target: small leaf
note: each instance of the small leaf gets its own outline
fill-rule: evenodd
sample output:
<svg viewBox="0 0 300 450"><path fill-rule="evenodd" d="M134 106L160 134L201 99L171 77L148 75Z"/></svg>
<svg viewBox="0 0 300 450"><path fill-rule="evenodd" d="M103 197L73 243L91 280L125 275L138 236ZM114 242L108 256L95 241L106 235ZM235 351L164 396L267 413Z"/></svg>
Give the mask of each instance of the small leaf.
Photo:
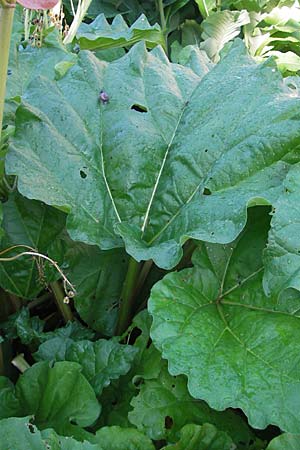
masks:
<svg viewBox="0 0 300 450"><path fill-rule="evenodd" d="M101 450L153 450L155 449L149 438L148 438L141 433L135 429L131 428L123 428L116 426L111 427L105 427L99 430L96 434L95 441L101 445Z"/></svg>
<svg viewBox="0 0 300 450"><path fill-rule="evenodd" d="M201 426L197 425L187 425L182 428L181 433L181 437L180 441L173 445L168 446L163 448L163 450L233 450L237 448L230 438L226 433L218 431L213 425L207 423Z"/></svg>
<svg viewBox="0 0 300 450"><path fill-rule="evenodd" d="M116 380L121 376L126 374L130 369L137 351L133 346L122 345L112 340L100 340L93 342L87 340L74 342L71 338L67 339L57 337L49 340L42 344L34 355L36 360L61 361L72 361L80 364L82 368L82 373L90 383L97 395L101 394L104 387L108 386L112 380Z"/></svg>
<svg viewBox="0 0 300 450"><path fill-rule="evenodd" d="M97 418L100 412L100 407L93 390L85 378L81 373L81 368L79 364L68 362L58 362L51 368L48 362L42 362L34 365L28 369L18 379L15 389L15 398L19 405L19 410L15 414L16 416L29 415L34 415L34 423L41 429L52 427L60 434L82 437L85 432L79 427L85 427L92 424ZM3 406L0 405L0 417L3 418L3 407L5 412L6 400ZM4 400L0 393L0 401Z"/></svg>

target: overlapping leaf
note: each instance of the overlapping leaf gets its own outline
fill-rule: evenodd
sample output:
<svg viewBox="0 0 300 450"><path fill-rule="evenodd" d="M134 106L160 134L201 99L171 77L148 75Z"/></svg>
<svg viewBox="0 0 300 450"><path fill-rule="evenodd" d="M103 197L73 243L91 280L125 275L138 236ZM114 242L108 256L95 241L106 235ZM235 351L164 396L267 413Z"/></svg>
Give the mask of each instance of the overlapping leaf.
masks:
<svg viewBox="0 0 300 450"><path fill-rule="evenodd" d="M169 374L164 360L159 360L160 373L156 376L148 377L146 372L145 377L145 381L141 386L139 394L132 399L131 404L133 408L128 415L130 422L147 435L155 440L166 439L170 442L175 442L179 437L180 431L183 426L191 423L199 425L209 422L216 426L220 430L226 432L236 443L239 449L247 449L254 436L244 421L236 414L232 411L219 412L212 410L204 401L197 401L188 394L186 378L182 376L173 377Z"/></svg>
<svg viewBox="0 0 300 450"><path fill-rule="evenodd" d="M70 281L76 288L75 306L81 318L93 329L102 333L103 335L112 336L115 330L119 304L120 295L128 264L128 256L123 249L115 249L108 251L101 251L97 246L90 246L72 241L64 233L60 238L55 241L49 250L51 257L57 261Z"/></svg>
<svg viewBox="0 0 300 450"><path fill-rule="evenodd" d="M5 250L17 245L30 247L41 253L46 254L49 246L62 230L65 224L65 214L40 202L29 200L16 193L9 197L9 199L3 206L3 227L5 234L1 242L1 250ZM39 261L31 256L24 256L14 261L6 261L0 263L0 286L18 296L25 298L32 298L45 288L45 283L52 281L59 276L56 270L42 260ZM25 247L17 247L2 256L6 257L10 257L31 249Z"/></svg>
<svg viewBox="0 0 300 450"><path fill-rule="evenodd" d="M95 442L99 443L101 450L154 450L154 446L150 440L150 439L145 436L134 428L123 428L116 426L111 427L104 427L96 433Z"/></svg>
<svg viewBox="0 0 300 450"><path fill-rule="evenodd" d="M240 34L242 26L248 24L250 21L249 15L246 10L240 11L230 11L226 10L224 11L220 11L210 16L201 24L203 29L202 37L204 41L201 45L201 48L204 49L213 62L217 62L220 58L219 53L223 48L226 43L232 40Z"/></svg>
<svg viewBox="0 0 300 450"><path fill-rule="evenodd" d="M132 45L142 40L146 41L147 45L151 48L157 45L164 45L164 37L161 29L158 24L151 26L148 21L145 15L142 15L129 27L121 15L117 15L114 19L111 24L108 23L104 14L100 14L94 21L89 24L83 22L79 28L76 37L81 49L97 50L118 47L123 47Z"/></svg>
<svg viewBox="0 0 300 450"><path fill-rule="evenodd" d="M227 434L223 432L219 432L213 425L209 424L204 424L203 426L195 425L187 425L181 429L181 439L176 444L167 446L163 450L232 450L237 449L235 445Z"/></svg>
<svg viewBox="0 0 300 450"><path fill-rule="evenodd" d="M155 345L162 351L163 356L169 360L169 369L172 374L187 374L189 391L194 397L206 400L212 408L221 410L227 407L241 408L247 414L250 424L256 428L263 428L270 424L274 424L289 432L300 433L299 409L300 363L299 355L300 329L300 320L295 311L295 304L278 302L277 296L266 297L262 288L262 264L261 253L265 244L268 227L267 216L261 216L255 211L244 235L236 242L227 246L215 245L204 245L194 258L195 268L168 275L153 288L150 309L154 319L152 333ZM300 305L300 300L298 295L298 309Z"/></svg>
<svg viewBox="0 0 300 450"><path fill-rule="evenodd" d="M275 205L273 218L272 218L268 244L264 257L266 268L264 279L264 286L267 293L277 296L284 290L290 288L300 291L300 206L299 202L300 194L300 165L298 164L292 168L288 174L284 184L285 189ZM299 306L296 302L295 311Z"/></svg>
<svg viewBox="0 0 300 450"><path fill-rule="evenodd" d="M266 450L298 450L299 448L300 439L300 435L294 435L287 433L285 433L273 439L268 446Z"/></svg>
<svg viewBox="0 0 300 450"><path fill-rule="evenodd" d="M43 449L60 450L102 450L102 447L85 442L79 442L72 438L59 436L52 430L48 430L41 432L31 423L32 417L24 417L20 418L11 418L0 420L0 432L1 436L0 445L0 450L16 449L29 450L39 450Z"/></svg>
<svg viewBox="0 0 300 450"><path fill-rule="evenodd" d="M60 434L80 437L84 437L85 432L81 427L85 427L92 424L97 418L100 412L100 407L93 390L86 379L81 373L81 368L79 364L68 362L58 362L51 368L48 362L42 362L36 364L27 370L19 379L14 390L12 383L0 384L6 393L3 397L0 392L0 418L4 418L14 416L34 415L34 423L41 429L52 427ZM9 401L9 409L7 406L7 401ZM11 401L15 396L15 402ZM2 377L1 380L7 380Z"/></svg>
<svg viewBox="0 0 300 450"><path fill-rule="evenodd" d="M42 360L55 361L72 361L80 364L82 368L82 372L95 390L96 395L100 395L104 387L108 386L112 380L118 379L121 375L125 375L130 369L137 351L133 346L122 345L112 340L100 340L93 342L87 340L74 342L72 339L65 339L57 337L47 341L40 346L38 352L35 353L35 357L38 361Z"/></svg>
<svg viewBox="0 0 300 450"><path fill-rule="evenodd" d="M300 138L299 113L300 100L283 87L281 77L269 62L259 66L247 56L242 44L237 42L226 57L202 79L189 69L169 63L159 49L147 54L142 45L135 46L125 57L111 63L98 62L90 53L82 53L78 65L72 67L62 79L52 83L41 77L32 84L25 94L26 103L18 109L16 134L7 160L7 171L19 175L19 188L24 195L42 200L50 204L63 205L69 209L68 229L73 239L99 245L104 249L121 246L120 234L124 239L127 251L138 260L152 258L159 267L169 268L175 265L182 255L181 245L189 237L214 242L231 242L245 225L247 202L272 202L277 197L279 187L288 167L282 159L298 146ZM98 97L102 88L110 96L107 104L99 103ZM246 109L241 114L241 104Z"/></svg>

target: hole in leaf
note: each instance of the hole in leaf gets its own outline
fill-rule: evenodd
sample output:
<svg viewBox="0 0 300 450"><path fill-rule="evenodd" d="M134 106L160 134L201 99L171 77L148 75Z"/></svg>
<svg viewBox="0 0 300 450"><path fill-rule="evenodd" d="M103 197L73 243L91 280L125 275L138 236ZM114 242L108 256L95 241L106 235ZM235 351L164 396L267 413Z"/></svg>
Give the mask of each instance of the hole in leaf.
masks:
<svg viewBox="0 0 300 450"><path fill-rule="evenodd" d="M213 236L215 233L212 231L210 234Z"/></svg>
<svg viewBox="0 0 300 450"><path fill-rule="evenodd" d="M82 179L85 179L87 176L86 172L84 170L80 170L80 175Z"/></svg>
<svg viewBox="0 0 300 450"><path fill-rule="evenodd" d="M208 149L205 149L204 152L207 153L208 151Z"/></svg>
<svg viewBox="0 0 300 450"><path fill-rule="evenodd" d="M175 388L175 384L172 384L172 388Z"/></svg>
<svg viewBox="0 0 300 450"><path fill-rule="evenodd" d="M134 110L141 113L145 113L149 111L148 110L145 106L138 104L134 104L131 106L131 110Z"/></svg>
<svg viewBox="0 0 300 450"><path fill-rule="evenodd" d="M206 188L204 188L203 193L203 195L211 195L211 193L210 189Z"/></svg>
<svg viewBox="0 0 300 450"><path fill-rule="evenodd" d="M173 426L173 422L174 424L172 417L168 416L166 416L165 419L165 428L167 429L171 429Z"/></svg>
<svg viewBox="0 0 300 450"><path fill-rule="evenodd" d="M28 423L26 424L30 433L35 434L36 431L34 425L30 423Z"/></svg>

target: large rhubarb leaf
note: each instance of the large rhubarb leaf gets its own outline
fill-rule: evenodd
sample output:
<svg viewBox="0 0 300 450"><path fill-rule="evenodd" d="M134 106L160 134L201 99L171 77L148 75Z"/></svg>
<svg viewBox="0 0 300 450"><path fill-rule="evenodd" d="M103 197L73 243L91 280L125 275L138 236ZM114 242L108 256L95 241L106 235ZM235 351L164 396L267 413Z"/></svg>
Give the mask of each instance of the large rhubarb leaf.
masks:
<svg viewBox="0 0 300 450"><path fill-rule="evenodd" d="M9 257L31 250L27 246L43 254L47 254L48 247L59 234L65 225L65 214L56 209L37 201L29 200L16 193L9 197L9 200L3 204L3 226L5 233L0 245L1 251L20 245L9 252L3 255L3 257ZM45 288L45 284L56 279L59 275L57 271L42 259L38 259L27 255L13 261L8 261L0 262L0 286L6 290L18 296L29 299L35 297L39 292Z"/></svg>
<svg viewBox="0 0 300 450"><path fill-rule="evenodd" d="M268 294L279 295L284 290L290 288L300 291L300 205L299 201L300 197L300 165L296 164L289 172L284 183L285 190L275 204L269 237L268 247L265 252L265 256L264 261L266 266L266 270L264 278L264 285L265 289Z"/></svg>
<svg viewBox="0 0 300 450"><path fill-rule="evenodd" d="M258 66L247 54L242 43L238 40L226 57L206 75L201 78L189 68L170 63L158 47L148 54L142 44L138 44L124 57L111 63L101 62L88 52L80 52L79 61L59 80L52 82L41 77L32 83L24 96L24 103L17 111L16 131L7 160L7 171L18 175L20 192L31 198L37 198L51 204L64 206L70 211L67 224L71 237L106 249L122 246L120 235L124 239L127 251L137 260L153 259L159 267L170 268L178 262L182 254L181 246L190 237L211 242L227 243L232 241L245 226L247 204L274 202L277 197L289 165L283 161L300 143L300 99L283 84L281 76L270 61ZM98 99L102 88L109 97L109 102Z"/></svg>
<svg viewBox="0 0 300 450"><path fill-rule="evenodd" d="M202 245L201 250L195 253L193 261L196 267L167 275L162 281L156 284L152 291L150 309L154 319L151 333L155 344L162 352L163 357L168 359L171 374L186 374L188 378L188 388L193 397L206 400L212 408L219 410L229 407L241 408L248 417L250 424L256 428L263 428L270 424L275 424L285 431L300 433L299 407L300 403L300 319L295 312L295 305L288 302L278 302L277 296L266 298L262 288L262 251L266 242L268 226L268 216L260 214L259 208L255 208L252 212L250 220L245 233L235 242L226 246L212 244ZM300 305L300 300L298 295L298 310Z"/></svg>

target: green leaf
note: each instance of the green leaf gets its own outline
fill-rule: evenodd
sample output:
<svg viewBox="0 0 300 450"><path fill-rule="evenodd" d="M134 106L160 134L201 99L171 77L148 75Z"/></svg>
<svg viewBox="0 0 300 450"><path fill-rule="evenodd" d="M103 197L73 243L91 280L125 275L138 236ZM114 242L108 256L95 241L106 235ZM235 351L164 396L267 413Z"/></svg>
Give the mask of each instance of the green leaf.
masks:
<svg viewBox="0 0 300 450"><path fill-rule="evenodd" d="M19 409L15 416L34 415L34 423L41 429L52 427L60 434L83 437L85 432L79 427L85 427L91 425L97 418L100 412L100 407L92 388L85 378L81 373L81 368L79 364L68 362L58 362L54 366L50 367L48 362L42 362L34 365L19 377L15 389L15 396L16 400L19 404ZM5 419L5 409L7 406L5 399L1 394L0 399L3 404L0 409L0 417Z"/></svg>
<svg viewBox="0 0 300 450"><path fill-rule="evenodd" d="M111 427L105 427L99 430L96 434L95 441L101 445L101 450L154 450L154 446L148 438L138 431L132 428L123 428L116 426Z"/></svg>
<svg viewBox="0 0 300 450"><path fill-rule="evenodd" d="M300 435L295 435L287 433L285 433L273 439L268 445L266 450L299 450Z"/></svg>
<svg viewBox="0 0 300 450"><path fill-rule="evenodd" d="M20 42L23 31L22 14L22 8L17 8L17 13L15 17L13 38L10 52L9 67L10 74L7 79L6 94L6 100L13 99L19 103L20 97L24 94L25 90L30 82L37 76L41 76L50 79L54 79L55 75L55 65L62 61L66 63L74 64L77 58L75 54L69 53L62 44L57 30L53 30L44 39L42 48L34 48L29 46L24 49L22 45L16 45ZM42 96L45 99L46 92Z"/></svg>
<svg viewBox="0 0 300 450"><path fill-rule="evenodd" d="M21 418L11 418L0 420L0 433L1 437L0 446L0 450L8 450L12 449L16 450L20 449L25 450L42 450L46 449L57 450L102 450L102 448L97 445L90 444L89 442L79 442L69 437L65 438L57 435L53 430L46 430L41 432L31 423L32 417L23 417Z"/></svg>
<svg viewBox="0 0 300 450"><path fill-rule="evenodd" d="M227 42L232 40L239 35L242 27L250 22L249 14L246 10L240 11L230 11L226 10L217 12L210 16L205 20L203 21L201 25L203 29L202 38L205 41L200 45L201 49L205 50L208 55L213 62L218 62L220 58L219 54Z"/></svg>
<svg viewBox="0 0 300 450"><path fill-rule="evenodd" d="M1 242L1 250L5 250L15 245L27 245L43 254L47 254L48 248L52 242L61 231L65 224L65 214L40 202L27 199L16 193L9 197L8 201L3 204L3 227L5 234ZM20 297L29 299L34 297L45 288L45 283L55 280L59 275L56 270L47 263L42 260L38 261L31 256L24 256L16 260L9 262L5 261L0 263L0 285L6 290ZM5 254L3 257L9 257L29 250L28 248L20 247Z"/></svg>
<svg viewBox="0 0 300 450"><path fill-rule="evenodd" d="M79 63L71 68L63 78L55 82L46 81L41 78L32 83L26 94L26 102L17 112L16 132L7 160L7 171L18 175L20 191L26 196L37 198L51 204L64 206L70 211L66 225L72 239L99 245L103 250L122 246L121 235L125 242L127 252L137 260L153 259L158 266L168 268L175 266L182 256L181 246L189 237L211 242L230 243L246 225L246 205L273 202L277 197L288 166L283 160L298 144L300 139L299 108L300 99L292 97L283 87L281 78L270 60L260 66L248 57L242 44L238 40L221 62L202 79L188 68L169 63L158 48L147 54L142 44L137 44L125 57L111 63L100 62L89 52L80 52ZM110 99L108 104L98 103L100 89L105 89ZM241 115L241 105L247 105L247 113Z"/></svg>
<svg viewBox="0 0 300 450"><path fill-rule="evenodd" d="M214 424L218 429L228 433L237 443L241 443L241 448L249 448L249 443L253 440L254 436L244 421L237 415L231 411L218 412L213 410L203 401L197 401L190 396L188 392L186 379L182 376L173 377L169 374L165 362L160 359L160 374L152 379L146 379L141 386L139 394L131 400L131 405L133 409L128 416L131 423L152 439L156 440L165 439L172 442L177 440L180 430L184 425L192 423L201 425L207 422Z"/></svg>
<svg viewBox="0 0 300 450"><path fill-rule="evenodd" d="M233 450L237 448L229 436L226 433L218 431L213 425L207 423L201 426L197 425L187 425L181 429L181 437L180 441L173 445L168 446L163 448L163 450Z"/></svg>
<svg viewBox="0 0 300 450"><path fill-rule="evenodd" d="M55 337L59 337L63 340L67 340L69 338L75 341L86 339L92 339L95 333L91 330L82 326L79 322L75 321L67 323L64 327L58 328L51 332L44 332L45 322L41 320L38 316L31 317L30 314L29 309L25 307L10 316L5 322L0 323L0 327L7 339L14 339L19 337L22 343L26 345L30 344L35 345L39 343L44 342Z"/></svg>
<svg viewBox="0 0 300 450"><path fill-rule="evenodd" d="M121 15L116 16L111 24L108 23L104 14L100 14L94 21L89 24L83 22L79 27L76 38L79 44L81 49L97 50L118 47L126 47L134 44L142 40L144 40L149 48L153 48L157 45L164 45L164 37L160 27L158 24L151 26L148 21L145 15L142 15L129 27Z"/></svg>
<svg viewBox="0 0 300 450"><path fill-rule="evenodd" d="M300 337L299 317L287 302L278 302L277 297L266 298L262 288L262 251L265 245L268 226L268 215L261 215L258 207L250 219L247 229L236 242L226 246L206 244L202 246L201 251L196 252L193 260L196 267L168 275L151 290L150 312L153 316L153 325L151 334L155 344L169 362L169 370L172 375L185 374L188 378L188 388L193 397L207 401L212 408L219 410L230 407L243 409L248 418L250 425L256 428L264 428L270 424L277 425L283 430L295 433L300 432L300 422L298 413L300 401L300 367L299 363ZM300 302L298 295L298 310Z"/></svg>
<svg viewBox="0 0 300 450"><path fill-rule="evenodd" d="M50 256L57 261L68 278L76 288L76 295L74 299L75 307L80 316L91 328L102 333L104 335L113 336L116 325L120 296L128 265L128 256L123 249L117 249L106 251L101 251L97 246L90 246L76 242L70 240L67 236L63 235L53 243L49 251Z"/></svg>
<svg viewBox="0 0 300 450"><path fill-rule="evenodd" d="M63 360L76 362L80 364L82 368L82 373L90 383L97 395L101 394L104 387L108 386L112 380L118 379L121 375L125 375L130 369L137 351L133 346L126 345L122 345L112 340L100 340L93 342L87 340L74 342L72 339L54 338L49 340L42 344L34 355L36 360L53 360L58 361Z"/></svg>
<svg viewBox="0 0 300 450"><path fill-rule="evenodd" d="M275 204L271 225L271 229L269 235L268 246L264 254L264 261L266 268L264 276L264 287L267 294L277 297L285 290L291 288L300 291L300 281L299 277L300 269L300 208L299 204L300 184L300 165L296 164L289 172L284 183L284 191ZM295 311L300 306L296 302Z"/></svg>
<svg viewBox="0 0 300 450"><path fill-rule="evenodd" d="M195 0L195 1L198 6L200 12L203 18L205 18L209 16L212 11L212 10L216 8L216 0Z"/></svg>
<svg viewBox="0 0 300 450"><path fill-rule="evenodd" d="M13 387L14 389L12 382L7 378L3 376L0 376L0 403L1 407L0 414L0 418L4 418L17 415L19 411L19 403L14 394Z"/></svg>

